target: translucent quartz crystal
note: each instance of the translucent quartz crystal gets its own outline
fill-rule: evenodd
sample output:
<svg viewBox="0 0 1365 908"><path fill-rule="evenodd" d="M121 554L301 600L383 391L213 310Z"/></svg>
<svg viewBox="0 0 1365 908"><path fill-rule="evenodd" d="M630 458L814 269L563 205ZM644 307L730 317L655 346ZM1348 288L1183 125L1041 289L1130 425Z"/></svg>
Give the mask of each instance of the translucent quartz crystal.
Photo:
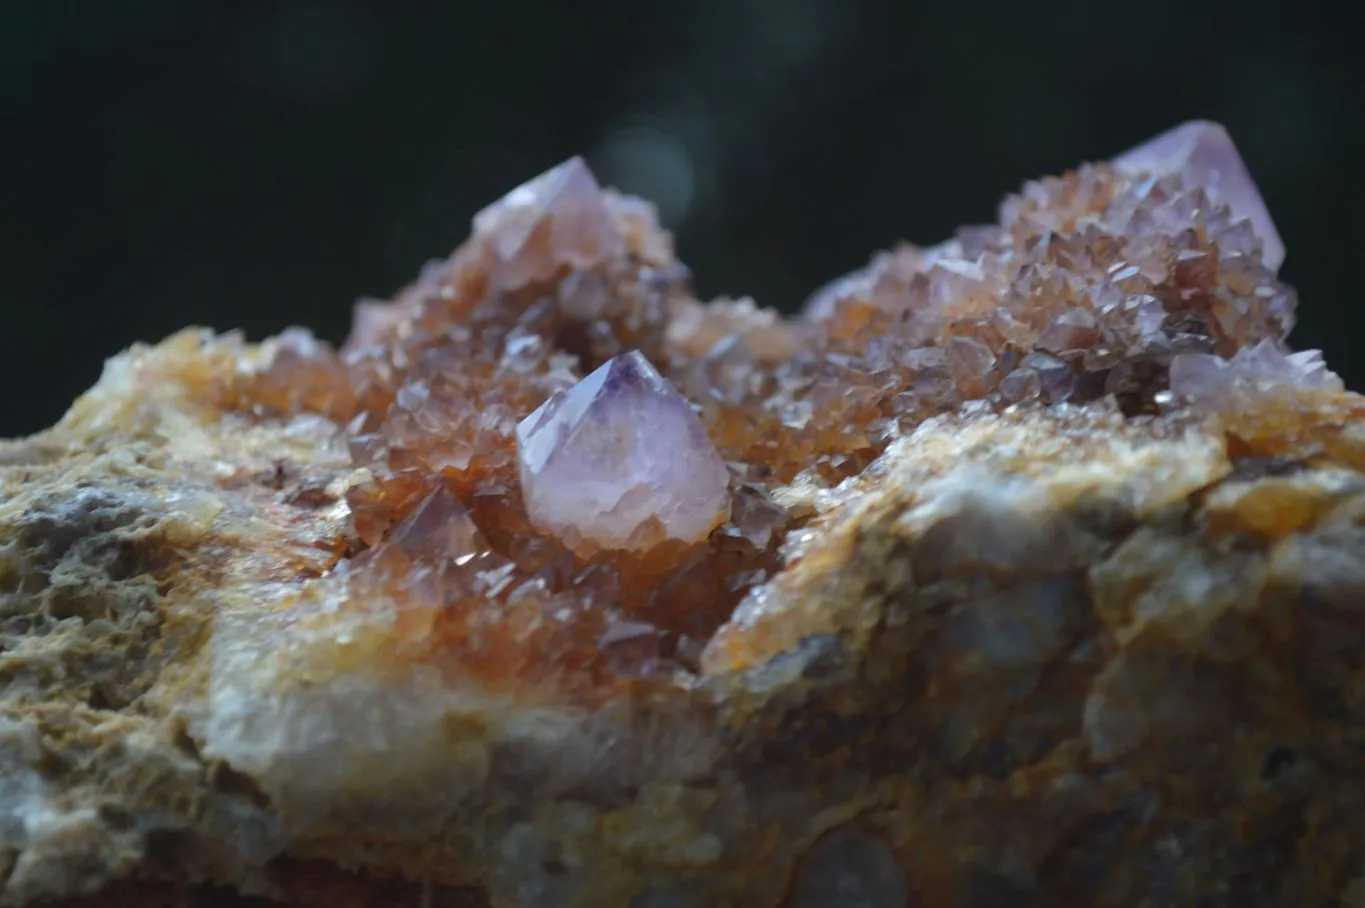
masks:
<svg viewBox="0 0 1365 908"><path fill-rule="evenodd" d="M1180 125L1120 155L1113 162L1123 171L1162 174L1178 173L1187 185L1199 186L1212 198L1227 205L1236 217L1248 219L1255 234L1262 243L1262 261L1272 270L1277 270L1284 258L1285 249L1265 204L1247 168L1225 128L1218 124L1205 121L1194 121Z"/></svg>
<svg viewBox="0 0 1365 908"><path fill-rule="evenodd" d="M1312 355L1286 352L1297 297L1272 271L1281 251L1258 197L1222 128L1193 123L1118 158L1027 183L1001 203L997 224L969 227L930 247L901 243L814 295L805 317L785 318L746 299L699 300L651 205L600 186L580 159L571 159L520 186L476 215L472 235L453 255L431 264L388 304L360 303L352 338L338 351L302 332L290 331L244 362L225 338L221 355L237 363L213 388L219 405L265 421L317 413L343 427L353 469L343 494L361 549L343 560L351 605L362 610L392 599L402 617L405 639L490 684L544 671L585 696L609 678L661 677L689 670L740 602L780 577L811 510L792 489L835 489L862 479L891 444L931 420L1044 407L1096 407L1142 421L1183 409L1215 416L1226 431L1277 456L1291 446L1228 414L1276 407L1276 431L1295 432L1301 400L1315 400L1333 386Z"/></svg>
<svg viewBox="0 0 1365 908"><path fill-rule="evenodd" d="M587 545L615 549L646 549L667 538L687 542L703 539L729 516L727 468L688 401L637 351L610 360L566 392L556 393L517 427L518 464L527 512L534 525L560 535L571 548Z"/></svg>
<svg viewBox="0 0 1365 908"><path fill-rule="evenodd" d="M622 252L623 242L605 195L582 159L575 157L526 183L475 215L473 224L476 235L485 238L491 264L489 278L497 289L514 290L552 277L562 267L591 268Z"/></svg>
<svg viewBox="0 0 1365 908"><path fill-rule="evenodd" d="M1338 391L1342 389L1340 379L1328 370L1319 350L1292 352L1276 341L1267 340L1241 350L1229 360L1208 354L1182 354L1174 357L1170 367L1170 390L1180 398L1220 411L1231 412L1252 404L1257 397L1299 389L1323 389Z"/></svg>
<svg viewBox="0 0 1365 908"><path fill-rule="evenodd" d="M70 904L113 874L136 873L92 904L187 904L195 879L235 882L295 904L484 905L566 908L1242 905L1338 906L1359 890L1365 826L1365 725L1359 695L1365 627L1365 397L1345 394L1317 354L1288 352L1295 296L1265 264L1252 224L1178 172L1132 173L1105 162L1026 184L1001 204L999 221L923 249L901 245L816 297L809 317L786 319L747 300L699 301L650 205L597 187L579 162L569 162L484 211L470 240L385 305L365 302L341 351L297 329L259 346L195 331L122 355L51 433L0 445L0 649L0 806L24 822L0 821L0 904ZM168 865L146 838L187 845Z"/></svg>

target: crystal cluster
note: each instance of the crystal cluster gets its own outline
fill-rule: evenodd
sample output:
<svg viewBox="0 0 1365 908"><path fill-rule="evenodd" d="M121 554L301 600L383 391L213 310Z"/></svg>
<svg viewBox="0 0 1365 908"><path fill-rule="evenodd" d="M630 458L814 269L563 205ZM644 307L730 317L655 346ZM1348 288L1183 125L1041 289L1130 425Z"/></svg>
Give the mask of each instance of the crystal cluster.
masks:
<svg viewBox="0 0 1365 908"><path fill-rule="evenodd" d="M389 302L362 301L340 351L295 328L258 346L197 329L121 353L53 429L0 445L0 907L215 904L508 906L514 908L1076 905L1332 906L1364 903L1365 763L1361 654L1365 649L1365 398L1345 391L1317 354L1287 348L1295 297L1274 275L1282 253L1255 189L1221 128L1193 123L1117 159L1030 184L1002 204L999 221L927 249L901 244L813 295L803 316L787 319L746 299L698 302L648 204L599 187L581 160L568 161L478 214L470 240Z"/></svg>
<svg viewBox="0 0 1365 908"><path fill-rule="evenodd" d="M1219 124L1197 121L1180 125L1119 156L1114 163L1122 169L1136 175L1152 172L1179 173L1185 182L1199 186L1214 200L1224 202L1236 217L1247 219L1262 244L1262 256L1268 268L1277 269L1283 261L1285 250L1267 207L1226 130Z"/></svg>
<svg viewBox="0 0 1365 908"><path fill-rule="evenodd" d="M1328 371L1320 351L1313 350L1291 353L1275 342L1268 339L1238 351L1229 361L1210 354L1183 354L1174 358L1170 368L1170 386L1175 396L1227 413L1234 413L1244 408L1253 408L1266 398L1275 395L1291 395L1300 390L1324 390L1338 392L1345 390L1339 379Z"/></svg>
<svg viewBox="0 0 1365 908"><path fill-rule="evenodd" d="M297 330L282 336L257 369L240 371L220 393L227 405L262 415L314 412L343 423L356 472L346 494L357 537L356 554L339 570L356 600L383 594L418 615L424 643L458 666L536 664L585 679L622 663L612 650L629 651L627 674L695 670L700 649L741 600L779 567L782 541L807 515L774 502L774 492L796 481L828 486L858 475L896 438L936 415L1109 401L1129 418L1146 418L1170 408L1174 393L1227 408L1251 371L1271 382L1320 378L1308 360L1275 355L1292 325L1295 294L1275 277L1282 250L1256 189L1221 126L1190 123L1116 159L1028 184L1001 204L997 225L971 228L932 248L901 244L812 296L803 318L783 319L747 300L697 301L650 204L600 187L582 161L574 158L517 189L475 216L473 236L447 261L434 263L390 304L361 302L351 338L338 353ZM440 514L462 530L412 530ZM429 536L436 550L406 541Z"/></svg>

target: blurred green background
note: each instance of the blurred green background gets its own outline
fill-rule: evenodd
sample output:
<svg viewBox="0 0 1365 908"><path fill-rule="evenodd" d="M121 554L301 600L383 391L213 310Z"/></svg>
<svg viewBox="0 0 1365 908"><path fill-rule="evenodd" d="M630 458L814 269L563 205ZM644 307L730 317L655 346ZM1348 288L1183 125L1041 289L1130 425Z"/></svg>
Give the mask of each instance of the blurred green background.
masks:
<svg viewBox="0 0 1365 908"><path fill-rule="evenodd" d="M50 423L97 377L101 360L137 339L157 339L190 322L264 336L296 322L339 341L357 295L386 295L464 238L472 212L516 184L573 153L584 153L602 180L657 200L703 295L751 295L764 304L794 309L813 288L900 238L933 243L961 224L992 219L998 199L1025 179L1112 154L1186 118L1224 121L1258 180L1290 252L1282 275L1302 291L1297 346L1325 348L1330 364L1357 387L1365 386L1360 268L1365 258L1365 73L1356 5L1318 0L1288 4L1147 0L1144 4L807 0L448 2L101 0L6 0L0 5L6 166L1 170L5 330L0 363L7 386L20 388L0 411L0 436L27 433Z"/></svg>

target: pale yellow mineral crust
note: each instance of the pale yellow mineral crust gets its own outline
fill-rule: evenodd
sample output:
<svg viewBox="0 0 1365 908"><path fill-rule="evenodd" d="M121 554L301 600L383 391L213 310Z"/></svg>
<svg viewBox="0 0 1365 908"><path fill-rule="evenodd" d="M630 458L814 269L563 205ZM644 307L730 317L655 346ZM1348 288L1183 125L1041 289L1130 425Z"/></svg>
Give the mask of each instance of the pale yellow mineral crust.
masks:
<svg viewBox="0 0 1365 908"><path fill-rule="evenodd" d="M928 250L903 247L817 295L806 319L784 320L744 302L697 303L647 205L600 190L580 162L565 164L478 216L473 239L387 307L365 304L343 354L295 331L260 346L195 330L121 354L53 430L0 446L0 906L242 905L713 908L860 906L1330 906L1361 892L1365 864L1365 405L1311 356L1283 349L1294 303L1247 226L1268 217L1245 185L1202 188L1154 151L1031 185L1002 205L1002 223ZM629 545L596 549L529 515L521 478L551 458L571 492L600 512L566 514L584 539L642 526ZM623 451L658 451L640 409L681 393L696 406L667 442L707 474L620 468ZM559 391L574 411L529 464L516 427ZM595 369L637 351L650 368L606 369L626 384L570 391ZM1206 173L1231 148L1198 131L1180 134ZM617 446L573 432L629 424Z"/></svg>

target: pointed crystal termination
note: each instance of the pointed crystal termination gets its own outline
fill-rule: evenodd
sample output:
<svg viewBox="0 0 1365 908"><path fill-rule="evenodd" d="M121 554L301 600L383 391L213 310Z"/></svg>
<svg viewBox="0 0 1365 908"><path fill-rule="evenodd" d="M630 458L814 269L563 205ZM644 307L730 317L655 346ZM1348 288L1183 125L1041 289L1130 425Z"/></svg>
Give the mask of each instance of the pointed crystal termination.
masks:
<svg viewBox="0 0 1365 908"><path fill-rule="evenodd" d="M610 360L566 392L556 393L517 427L518 458L524 499L529 516L538 527L554 533L573 549L595 548L645 550L666 539L688 542L703 539L729 515L728 471L691 405L637 350Z"/></svg>
<svg viewBox="0 0 1365 908"><path fill-rule="evenodd" d="M1213 198L1228 205L1235 217L1249 219L1253 231L1262 243L1262 262L1274 272L1284 260L1285 249L1268 210L1247 168L1225 128L1218 124L1206 121L1191 121L1176 127L1118 156L1113 163L1127 172L1179 173L1186 182L1201 187Z"/></svg>
<svg viewBox="0 0 1365 908"><path fill-rule="evenodd" d="M511 191L506 196L479 212L473 219L473 232L484 244L489 277L495 292L515 290L554 278L562 268L585 271L623 253L624 242L603 191L584 161L576 156Z"/></svg>
<svg viewBox="0 0 1365 908"><path fill-rule="evenodd" d="M388 539L389 544L401 550L411 558L435 563L462 558L483 550L486 544L482 535L466 510L449 492L442 488L428 495L395 529Z"/></svg>

